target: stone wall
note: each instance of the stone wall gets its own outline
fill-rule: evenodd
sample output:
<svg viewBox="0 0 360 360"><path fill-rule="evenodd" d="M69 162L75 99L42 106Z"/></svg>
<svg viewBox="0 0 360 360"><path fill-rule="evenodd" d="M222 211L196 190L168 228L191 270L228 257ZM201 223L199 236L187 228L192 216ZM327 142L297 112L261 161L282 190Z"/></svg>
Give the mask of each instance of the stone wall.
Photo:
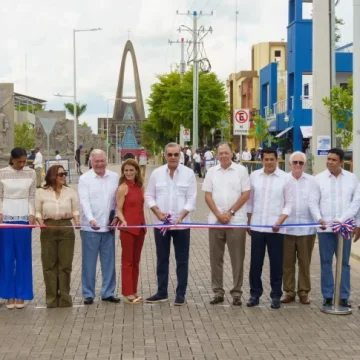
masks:
<svg viewBox="0 0 360 360"><path fill-rule="evenodd" d="M8 158L9 155L14 146L14 88L14 84L10 83L0 83L0 157L4 156Z"/></svg>
<svg viewBox="0 0 360 360"><path fill-rule="evenodd" d="M40 147L40 151L47 152L47 136L38 118L56 118L57 120L50 134L50 154L54 154L57 149L61 155L65 155L74 154L74 125L73 120L66 119L66 111L44 111L35 113L36 117L35 125L36 133L36 137L35 141L36 147ZM83 150L89 150L90 148L106 150L106 144L104 140L102 140L100 135L93 134L91 127L78 126L78 145L83 145Z"/></svg>

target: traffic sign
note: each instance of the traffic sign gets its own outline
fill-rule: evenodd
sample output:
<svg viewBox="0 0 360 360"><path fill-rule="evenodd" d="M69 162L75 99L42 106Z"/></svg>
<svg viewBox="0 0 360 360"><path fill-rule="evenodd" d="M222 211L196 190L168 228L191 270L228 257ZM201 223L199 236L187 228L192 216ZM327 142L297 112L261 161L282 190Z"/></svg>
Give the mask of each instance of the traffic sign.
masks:
<svg viewBox="0 0 360 360"><path fill-rule="evenodd" d="M234 110L233 123L233 135L248 135L249 133L249 120L250 114L249 109L236 109Z"/></svg>
<svg viewBox="0 0 360 360"><path fill-rule="evenodd" d="M183 141L189 142L191 138L191 134L190 129L183 129Z"/></svg>

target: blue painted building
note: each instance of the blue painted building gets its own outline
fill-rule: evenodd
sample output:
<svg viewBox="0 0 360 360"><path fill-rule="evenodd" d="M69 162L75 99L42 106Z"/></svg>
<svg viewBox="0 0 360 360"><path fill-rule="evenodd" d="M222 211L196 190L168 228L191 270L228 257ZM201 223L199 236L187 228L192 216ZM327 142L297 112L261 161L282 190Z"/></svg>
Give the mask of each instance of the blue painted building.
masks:
<svg viewBox="0 0 360 360"><path fill-rule="evenodd" d="M277 63L272 63L260 70L260 114L267 119L269 126L269 130L274 133L278 137L286 137L286 149L290 148L294 151L304 151L308 147L311 131L305 132L305 127L311 127L312 121L312 20L303 18L303 0L289 0L288 25L287 68L286 101L278 99L278 85L279 79L277 67ZM337 85L345 85L352 74L352 44L337 48L336 59L336 70L337 74L336 79Z"/></svg>

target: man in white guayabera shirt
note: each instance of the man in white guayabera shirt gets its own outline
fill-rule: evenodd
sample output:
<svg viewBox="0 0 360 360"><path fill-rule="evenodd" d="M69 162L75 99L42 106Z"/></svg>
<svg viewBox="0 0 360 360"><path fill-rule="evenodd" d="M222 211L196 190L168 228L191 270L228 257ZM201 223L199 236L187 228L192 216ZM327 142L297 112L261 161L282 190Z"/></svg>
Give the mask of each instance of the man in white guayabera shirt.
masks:
<svg viewBox="0 0 360 360"><path fill-rule="evenodd" d="M161 232L161 226L169 215L171 218L167 220L176 225L182 222L189 223L190 219L189 213L195 210L197 191L197 185L194 172L186 166L179 164L180 160L180 146L175 143L168 143L165 148L165 157L167 164L155 169L150 176L145 195L147 206L153 211L153 221L160 226L154 229L154 233L157 258L157 274L158 288L155 294L145 300L149 303L168 302L169 260L171 243L171 239L173 239L176 263L176 271L178 283L176 290L175 306L180 306L184 305L188 279L189 254L190 242L190 229L181 227L168 229L165 233Z"/></svg>
<svg viewBox="0 0 360 360"><path fill-rule="evenodd" d="M220 143L217 148L217 154L220 164L210 168L207 173L201 190L205 191L205 200L211 212L209 213L208 220L210 224L247 224L246 203L250 195L250 183L248 173L244 166L231 162L232 152L230 145L226 143ZM211 299L210 304L216 304L224 302L223 275L223 270L225 243L228 247L231 261L233 277L233 288L230 292L233 298L233 305L240 306L241 302L243 278L243 264L245 255L246 233L246 228L229 228L213 229L209 228L209 235L210 260L211 268L211 280L214 297Z"/></svg>
<svg viewBox="0 0 360 360"><path fill-rule="evenodd" d="M282 295L283 253L283 241L285 229L279 227L287 218L291 214L292 208L292 187L287 185L289 181L287 174L278 168L277 155L276 149L268 148L264 148L261 152L261 156L263 168L252 172L250 179L251 187L250 198L247 204L248 220L249 224L260 226L258 227L251 226L251 257L250 272L249 276L250 280L250 298L247 304L248 308L259 304L259 299L263 292L262 279L261 281L262 271L266 247L268 251L270 265L271 303L271 308L276 309L280 309L280 299ZM265 225L271 227L260 227Z"/></svg>
<svg viewBox="0 0 360 360"><path fill-rule="evenodd" d="M285 295L281 301L283 303L290 303L295 301L296 291L295 272L296 258L298 262L298 271L297 294L302 304L311 304L308 295L311 289L310 267L312 254L314 246L316 234L316 227L298 227L286 228L286 234L284 238L283 253L283 287ZM314 195L317 185L314 177L304 172L306 161L306 155L301 152L295 152L290 155L289 163L292 170L288 175L290 181L288 186L292 186L293 190L293 206L292 211L287 220L287 224L308 224L313 222L313 220L309 205L309 199Z"/></svg>
<svg viewBox="0 0 360 360"><path fill-rule="evenodd" d="M358 227L360 223L359 209L360 203L360 189L358 180L355 174L342 169L344 158L344 150L334 148L329 151L327 158L327 170L320 173L315 177L318 185L315 195L310 200L310 207L314 220L323 224L323 230L319 229L318 232L321 267L321 288L324 306L331 306L333 302L334 288L334 280L332 268L332 260L337 251L338 235L332 231L330 224L334 222L342 222L355 217ZM352 307L349 301L350 295L350 266L349 261L351 249L351 240L344 239L343 252L340 294L340 305L346 307Z"/></svg>

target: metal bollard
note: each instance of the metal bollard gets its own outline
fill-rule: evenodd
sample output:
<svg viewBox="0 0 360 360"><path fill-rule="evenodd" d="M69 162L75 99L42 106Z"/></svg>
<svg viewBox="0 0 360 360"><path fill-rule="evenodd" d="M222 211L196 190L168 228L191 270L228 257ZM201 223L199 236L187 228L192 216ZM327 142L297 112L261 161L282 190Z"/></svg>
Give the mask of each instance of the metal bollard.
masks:
<svg viewBox="0 0 360 360"><path fill-rule="evenodd" d="M332 306L322 306L321 311L325 313L337 315L347 315L352 313L352 308L340 306L340 293L341 279L342 269L343 247L343 243L344 239L340 233L338 233L338 241L337 254L336 267L334 297ZM349 241L351 241L351 237L350 239Z"/></svg>

